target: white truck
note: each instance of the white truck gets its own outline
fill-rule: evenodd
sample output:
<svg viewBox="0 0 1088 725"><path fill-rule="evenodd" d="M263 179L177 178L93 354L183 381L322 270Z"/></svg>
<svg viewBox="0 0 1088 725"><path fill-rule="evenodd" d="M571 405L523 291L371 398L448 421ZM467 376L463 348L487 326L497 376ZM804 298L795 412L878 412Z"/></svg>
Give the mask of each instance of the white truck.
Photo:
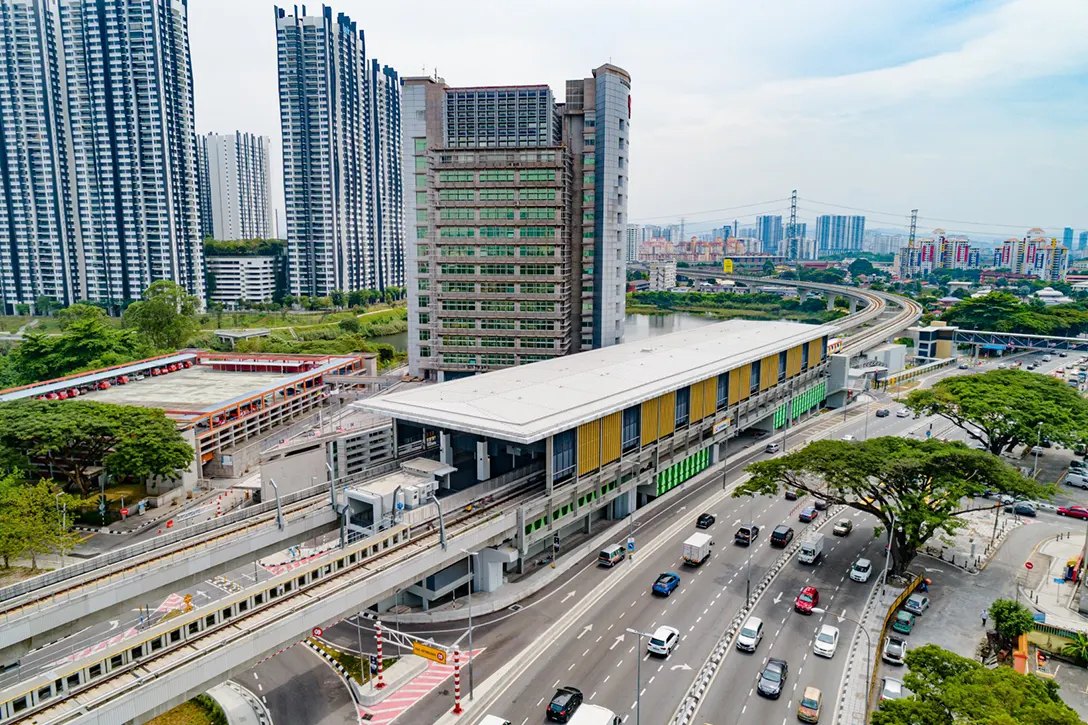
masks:
<svg viewBox="0 0 1088 725"><path fill-rule="evenodd" d="M824 544L824 538L823 534L814 534L802 543L798 552L798 561L807 564L814 564L822 555Z"/></svg>
<svg viewBox="0 0 1088 725"><path fill-rule="evenodd" d="M683 544L683 558L686 564L694 566L700 565L710 556L713 543L711 535L704 533L694 533Z"/></svg>

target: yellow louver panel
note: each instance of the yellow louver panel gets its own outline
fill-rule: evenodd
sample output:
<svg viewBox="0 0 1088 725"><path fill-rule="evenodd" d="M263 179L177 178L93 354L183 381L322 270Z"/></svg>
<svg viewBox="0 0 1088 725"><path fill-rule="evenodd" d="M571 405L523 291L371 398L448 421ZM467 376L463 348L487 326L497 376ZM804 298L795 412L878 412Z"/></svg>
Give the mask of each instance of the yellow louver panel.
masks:
<svg viewBox="0 0 1088 725"><path fill-rule="evenodd" d="M703 415L703 388L702 383L696 383L690 386L690 391L689 400L690 404L689 409L689 422L693 423L702 419Z"/></svg>
<svg viewBox="0 0 1088 725"><path fill-rule="evenodd" d="M801 370L802 356L802 346L798 346L789 350L787 354L787 377L790 378L800 374Z"/></svg>
<svg viewBox="0 0 1088 725"><path fill-rule="evenodd" d="M659 401L658 397L642 403L641 414L641 445L645 446L657 440L658 436L658 421Z"/></svg>
<svg viewBox="0 0 1088 725"><path fill-rule="evenodd" d="M659 435L662 437L672 434L675 430L676 408L676 395L675 391L666 394L660 397L659 418Z"/></svg>
<svg viewBox="0 0 1088 725"><path fill-rule="evenodd" d="M760 373L760 391L766 390L777 383L778 363L778 355L772 355L762 359Z"/></svg>
<svg viewBox="0 0 1088 725"><path fill-rule="evenodd" d="M622 419L623 413L621 411L606 416L602 421L602 466L620 459L622 441L621 437Z"/></svg>
<svg viewBox="0 0 1088 725"><path fill-rule="evenodd" d="M730 398L731 404L745 400L750 397L751 375L751 365L744 365L743 367L730 371L730 386L733 391L735 382L736 397L731 391Z"/></svg>
<svg viewBox="0 0 1088 725"><path fill-rule="evenodd" d="M717 407L717 376L703 382L704 393L703 394L703 418L713 415L716 411Z"/></svg>
<svg viewBox="0 0 1088 725"><path fill-rule="evenodd" d="M587 423L579 426L577 435L578 441L578 467L579 475L584 475L600 468L600 420Z"/></svg>
<svg viewBox="0 0 1088 725"><path fill-rule="evenodd" d="M809 366L812 367L822 362L822 353L823 351L821 338L809 342Z"/></svg>

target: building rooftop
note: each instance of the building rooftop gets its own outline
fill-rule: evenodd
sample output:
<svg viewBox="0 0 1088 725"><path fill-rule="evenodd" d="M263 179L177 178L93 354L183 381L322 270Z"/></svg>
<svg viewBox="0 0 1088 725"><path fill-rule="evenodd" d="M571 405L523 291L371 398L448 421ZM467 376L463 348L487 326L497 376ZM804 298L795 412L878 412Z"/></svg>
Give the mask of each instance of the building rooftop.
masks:
<svg viewBox="0 0 1088 725"><path fill-rule="evenodd" d="M352 404L360 408L424 425L454 429L513 442L532 443L552 435L811 340L835 333L835 327L786 322L732 320L699 328L488 373L426 387L392 393Z"/></svg>

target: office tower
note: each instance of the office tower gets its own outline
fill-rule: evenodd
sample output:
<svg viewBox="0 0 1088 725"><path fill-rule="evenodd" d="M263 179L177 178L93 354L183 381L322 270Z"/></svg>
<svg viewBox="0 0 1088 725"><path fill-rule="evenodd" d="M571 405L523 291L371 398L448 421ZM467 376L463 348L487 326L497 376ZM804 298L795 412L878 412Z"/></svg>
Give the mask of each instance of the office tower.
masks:
<svg viewBox="0 0 1088 725"><path fill-rule="evenodd" d="M0 7L0 42L7 50L0 71L5 90L0 101L3 191L1 223L10 239L0 254L4 305L31 304L42 294L64 304L83 299L103 302L118 311L125 301L137 299L154 280L176 280L192 294L204 298L203 258L200 237L186 3L161 0L103 3L92 0L9 0Z"/></svg>
<svg viewBox="0 0 1088 725"><path fill-rule="evenodd" d="M580 260L582 279L592 276L592 298L583 300L580 336L582 350L622 343L626 295L626 268L624 242L628 198L631 83L629 74L617 66L606 64L593 70L591 78L567 81L564 108L563 142L573 152L575 192L573 196L573 218L582 220ZM587 286L583 282L583 298Z"/></svg>
<svg viewBox="0 0 1088 725"><path fill-rule="evenodd" d="M757 217L755 226L756 230L755 236L761 240L763 249L770 253L775 254L779 253L779 247L784 237L783 230L782 215L773 216L765 215Z"/></svg>
<svg viewBox="0 0 1088 725"><path fill-rule="evenodd" d="M865 216L823 215L817 218L816 233L817 248L821 254L833 254L847 252L855 252L863 250L865 227Z"/></svg>
<svg viewBox="0 0 1088 725"><path fill-rule="evenodd" d="M1074 229L1070 227L1066 227L1063 231L1063 238L1062 245L1068 249L1073 249L1074 233Z"/></svg>
<svg viewBox="0 0 1088 725"><path fill-rule="evenodd" d="M209 133L197 136L196 145L199 172L201 235L221 240L272 238L272 214L270 184L270 142L268 138L240 132L232 134Z"/></svg>
<svg viewBox="0 0 1088 725"><path fill-rule="evenodd" d="M636 262L638 258L638 251L642 238L642 228L636 224L628 224L626 232L626 252L625 259L627 263Z"/></svg>
<svg viewBox="0 0 1088 725"><path fill-rule="evenodd" d="M401 138L399 79L392 70L367 61L363 31L343 12L333 18L332 8L323 7L321 15L298 14L297 6L292 15L276 7L280 109L283 134L284 183L287 223L289 291L295 296L327 296L334 290L381 289L403 278Z"/></svg>
<svg viewBox="0 0 1088 725"><path fill-rule="evenodd" d="M1088 247L1088 231L1082 231L1078 237L1078 242L1077 251L1085 251Z"/></svg>
<svg viewBox="0 0 1088 725"><path fill-rule="evenodd" d="M662 234L662 230L660 226L652 225L642 225L642 234L641 241L646 242L661 238Z"/></svg>
<svg viewBox="0 0 1088 725"><path fill-rule="evenodd" d="M454 88L437 78L403 78L403 166L416 170L404 178L405 218L415 226L407 252L406 275L409 294L409 366L412 374L441 380L554 357L617 341L622 335L626 282L627 232L626 207L627 116L625 95L619 117L616 80L627 75L612 66L601 66L591 79L568 83L567 104L558 107L548 86Z"/></svg>

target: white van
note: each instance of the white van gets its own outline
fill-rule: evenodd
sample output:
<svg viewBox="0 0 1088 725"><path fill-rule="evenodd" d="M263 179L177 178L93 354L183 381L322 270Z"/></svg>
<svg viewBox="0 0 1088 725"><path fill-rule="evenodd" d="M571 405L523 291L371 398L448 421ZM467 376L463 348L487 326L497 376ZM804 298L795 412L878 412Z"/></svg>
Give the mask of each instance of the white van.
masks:
<svg viewBox="0 0 1088 725"><path fill-rule="evenodd" d="M626 549L624 545L618 543L609 546L600 551L598 558L599 565L611 567L625 559L626 555Z"/></svg>
<svg viewBox="0 0 1088 725"><path fill-rule="evenodd" d="M824 538L823 534L815 534L802 543L798 553L798 561L807 564L814 564L822 555L824 543Z"/></svg>
<svg viewBox="0 0 1088 725"><path fill-rule="evenodd" d="M511 721L492 715L486 715L477 725L512 725Z"/></svg>
<svg viewBox="0 0 1088 725"><path fill-rule="evenodd" d="M583 703L575 712L571 717L568 725L622 725L622 719L612 711L606 708L588 703Z"/></svg>

